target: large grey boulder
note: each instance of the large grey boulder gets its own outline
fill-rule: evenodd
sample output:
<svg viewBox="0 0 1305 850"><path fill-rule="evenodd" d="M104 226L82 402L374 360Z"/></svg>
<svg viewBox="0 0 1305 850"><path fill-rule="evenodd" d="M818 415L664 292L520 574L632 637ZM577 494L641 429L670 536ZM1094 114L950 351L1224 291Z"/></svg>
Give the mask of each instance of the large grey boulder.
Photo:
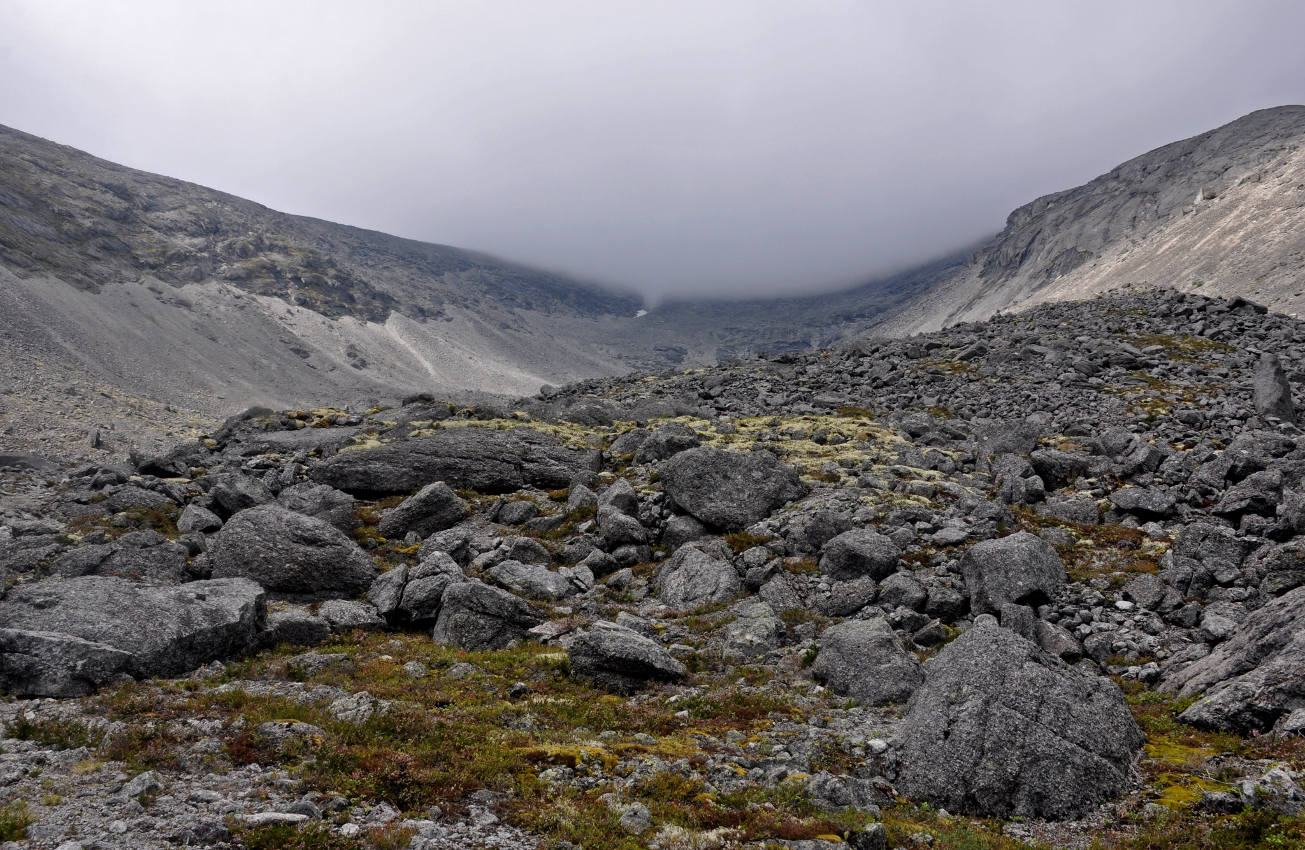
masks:
<svg viewBox="0 0 1305 850"><path fill-rule="evenodd" d="M821 636L818 654L812 668L813 676L839 694L853 697L868 705L905 704L924 680L922 665L917 658L906 650L892 629L881 616L866 620L850 620L828 627Z"/></svg>
<svg viewBox="0 0 1305 850"><path fill-rule="evenodd" d="M902 551L889 538L870 529L852 529L836 536L826 543L819 563L822 573L838 581L849 581L868 576L876 580L883 579L895 571Z"/></svg>
<svg viewBox="0 0 1305 850"><path fill-rule="evenodd" d="M953 812L991 816L1060 819L1078 817L1127 789L1132 760L1144 739L1118 687L1110 680L1073 668L1018 635L982 619L925 665L925 682L912 698L898 737L900 767L895 787L908 797L942 806Z"/></svg>
<svg viewBox="0 0 1305 850"><path fill-rule="evenodd" d="M576 594L583 589L570 581L567 575L549 569L541 564L528 564L513 560L505 560L491 568L486 574L493 583L523 596L542 601L557 601Z"/></svg>
<svg viewBox="0 0 1305 850"><path fill-rule="evenodd" d="M1253 379L1253 401L1256 412L1262 416L1273 416L1287 422L1295 422L1295 414L1290 383L1277 355L1264 352L1257 364Z"/></svg>
<svg viewBox="0 0 1305 850"><path fill-rule="evenodd" d="M1027 532L1019 532L1007 537L980 542L969 548L962 560L961 566L973 613L999 613L1004 602L1035 606L1050 598L1067 580L1063 564L1052 546L1040 538Z"/></svg>
<svg viewBox="0 0 1305 850"><path fill-rule="evenodd" d="M432 634L434 641L467 650L484 650L501 649L512 641L528 638L527 631L540 624L543 620L525 601L511 593L474 580L449 584L441 599L440 609Z"/></svg>
<svg viewBox="0 0 1305 850"><path fill-rule="evenodd" d="M240 576L253 579L267 589L294 594L316 594L331 593L351 596L366 591L377 574L370 559L354 541L325 521L272 504L248 509L232 516L213 540L208 554L215 578Z"/></svg>
<svg viewBox="0 0 1305 850"><path fill-rule="evenodd" d="M622 512L613 506L601 506L597 515L598 530L608 545L613 547L625 544L642 544L648 542L648 533L637 518Z"/></svg>
<svg viewBox="0 0 1305 850"><path fill-rule="evenodd" d="M772 606L766 602L744 600L732 607L735 619L725 626L722 641L721 653L724 658L737 662L758 658L777 648L783 639L785 628Z"/></svg>
<svg viewBox="0 0 1305 850"><path fill-rule="evenodd" d="M1283 496L1284 476L1278 468L1253 473L1227 490L1211 512L1217 515L1232 518L1247 513L1273 516Z"/></svg>
<svg viewBox="0 0 1305 850"><path fill-rule="evenodd" d="M123 674L135 677L182 674L210 661L238 656L255 648L266 617L263 589L252 581L236 578L200 581L169 587L140 584L117 577L88 576L66 579L51 579L14 588L0 604L0 690L20 695L65 697L83 695Z"/></svg>
<svg viewBox="0 0 1305 850"><path fill-rule="evenodd" d="M687 675L687 669L654 641L628 628L610 622L598 621L589 629L579 634L569 649L570 667L572 676L594 682L601 687L625 694L633 693L652 681L680 681Z"/></svg>
<svg viewBox="0 0 1305 850"><path fill-rule="evenodd" d="M454 488L467 488L486 493L510 492L529 486L550 489L566 487L572 480L597 471L601 463L601 452L564 447L556 439L525 427L506 431L470 426L445 429L430 435L382 445L374 448L342 451L312 469L312 478L358 496L379 497L410 493L433 481L442 481Z"/></svg>
<svg viewBox="0 0 1305 850"><path fill-rule="evenodd" d="M1090 463L1089 459L1083 456L1055 449L1040 449L1032 452L1029 457L1033 469L1049 489L1059 489L1074 483L1080 477L1087 473Z"/></svg>
<svg viewBox="0 0 1305 850"><path fill-rule="evenodd" d="M1163 487L1124 487L1109 494L1109 501L1119 510L1145 518L1164 518L1173 516L1177 509L1177 497L1173 490Z"/></svg>
<svg viewBox="0 0 1305 850"><path fill-rule="evenodd" d="M656 597L667 606L678 609L688 609L707 604L730 601L743 593L743 585L731 564L692 546L685 546L676 551L673 556L659 566L654 576L653 587Z"/></svg>
<svg viewBox="0 0 1305 850"><path fill-rule="evenodd" d="M1160 685L1163 690L1177 691L1180 697L1202 697L1179 716L1185 721L1201 727L1236 731L1243 734L1268 731L1295 711L1305 708L1305 587L1299 587L1273 600L1250 614L1229 639L1219 644L1206 656L1167 674Z"/></svg>
<svg viewBox="0 0 1305 850"><path fill-rule="evenodd" d="M445 553L437 552L410 570L399 604L399 611L406 620L416 623L434 621L438 616L444 592L451 585L471 581L452 557Z"/></svg>
<svg viewBox="0 0 1305 850"><path fill-rule="evenodd" d="M272 502L275 498L265 484L260 480L241 473L227 473L207 476L204 480L209 484L208 492L212 502L213 509L221 516L228 517L243 510Z"/></svg>
<svg viewBox="0 0 1305 850"><path fill-rule="evenodd" d="M772 511L786 503L806 495L810 489L800 481L796 470L780 462L773 454L763 451L740 453L708 447L699 447L680 452L661 465L660 476L664 491L680 508L710 526L724 530L741 529L769 516Z"/></svg>
<svg viewBox="0 0 1305 850"><path fill-rule="evenodd" d="M304 482L284 489L277 496L277 502L283 506L298 513L323 520L348 535L358 523L356 516L356 500L348 494L327 485Z"/></svg>
<svg viewBox="0 0 1305 850"><path fill-rule="evenodd" d="M184 533L198 532L203 533L208 533L216 531L221 527L222 521L216 514L196 503L191 503L186 506L177 521L178 530Z"/></svg>
<svg viewBox="0 0 1305 850"><path fill-rule="evenodd" d="M600 512L605 509L610 508L632 517L638 517L639 497L637 492L629 482L622 478L618 478L597 496L597 507Z"/></svg>
<svg viewBox="0 0 1305 850"><path fill-rule="evenodd" d="M141 531L125 534L113 543L86 546L71 550L48 565L50 574L69 578L86 575L115 576L158 584L174 584L196 576L187 576L189 553L184 546L153 531Z"/></svg>
<svg viewBox="0 0 1305 850"><path fill-rule="evenodd" d="M409 532L415 532L422 538L451 527L466 518L469 512L468 505L442 480L427 485L384 515L378 526L378 530L384 537L401 538Z"/></svg>
<svg viewBox="0 0 1305 850"><path fill-rule="evenodd" d="M702 443L695 431L682 423L670 422L651 432L642 443L635 458L635 463L644 464L664 460L680 452L697 447Z"/></svg>

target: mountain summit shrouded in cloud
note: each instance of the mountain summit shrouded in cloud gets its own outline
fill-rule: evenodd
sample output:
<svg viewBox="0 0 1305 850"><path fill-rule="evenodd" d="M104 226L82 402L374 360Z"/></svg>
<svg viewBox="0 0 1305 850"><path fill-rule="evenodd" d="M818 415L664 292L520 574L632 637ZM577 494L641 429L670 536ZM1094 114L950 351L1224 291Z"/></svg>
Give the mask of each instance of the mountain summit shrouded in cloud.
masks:
<svg viewBox="0 0 1305 850"><path fill-rule="evenodd" d="M128 7L5 0L0 46L0 121L127 164L196 181L283 209L444 244L462 245L638 289L646 296L796 294L834 288L944 254L999 230L1006 212L1029 198L1081 182L1138 152L1203 131L1257 108L1302 101L1305 64L1296 37L1305 27L1305 8L1296 3L1111 2L1079 7L1040 3L966 4L609 3L386 4L378 8L335 3L132 4Z"/></svg>

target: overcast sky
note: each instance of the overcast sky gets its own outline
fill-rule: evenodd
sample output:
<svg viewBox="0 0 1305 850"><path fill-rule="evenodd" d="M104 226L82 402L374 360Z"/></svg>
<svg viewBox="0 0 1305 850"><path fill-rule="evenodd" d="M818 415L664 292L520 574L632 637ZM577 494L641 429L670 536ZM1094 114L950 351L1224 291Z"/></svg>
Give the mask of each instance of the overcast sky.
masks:
<svg viewBox="0 0 1305 850"><path fill-rule="evenodd" d="M1041 194L1076 185L1158 145L1205 131L1257 108L1305 101L1305 3L1294 0L1067 2L664 0L401 2L252 2L0 0L0 122L128 165L205 184L287 211L482 250L638 290L653 298L669 293L761 294L829 289L938 255L999 230L1009 210Z"/></svg>

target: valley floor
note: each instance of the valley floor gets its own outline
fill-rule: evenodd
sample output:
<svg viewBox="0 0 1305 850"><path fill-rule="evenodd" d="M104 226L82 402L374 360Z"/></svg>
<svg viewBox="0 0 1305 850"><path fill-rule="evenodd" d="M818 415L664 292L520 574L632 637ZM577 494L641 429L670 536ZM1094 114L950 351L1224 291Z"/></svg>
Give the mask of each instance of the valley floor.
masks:
<svg viewBox="0 0 1305 850"><path fill-rule="evenodd" d="M1305 365L1305 325L1245 303L1156 292L1052 306L908 339L860 341L825 351L689 371L590 380L508 405L452 405L427 397L360 410L251 411L134 463L5 472L0 493L0 701L0 839L17 848L289 847L294 848L610 847L1269 848L1305 844L1305 642L1305 440L1286 402Z"/></svg>

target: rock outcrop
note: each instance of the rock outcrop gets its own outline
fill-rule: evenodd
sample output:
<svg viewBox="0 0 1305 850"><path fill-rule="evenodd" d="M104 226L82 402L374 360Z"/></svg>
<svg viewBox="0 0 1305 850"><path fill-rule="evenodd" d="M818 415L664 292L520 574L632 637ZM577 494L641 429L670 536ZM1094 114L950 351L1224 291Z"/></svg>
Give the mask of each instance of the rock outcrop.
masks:
<svg viewBox="0 0 1305 850"><path fill-rule="evenodd" d="M514 491L528 485L546 488L560 488L598 468L599 459L596 452L569 448L538 432L523 428L507 431L479 428L452 428L424 436L338 454L314 469L313 478L351 494L375 497L407 494L438 480L450 487L493 493Z"/></svg>
<svg viewBox="0 0 1305 850"><path fill-rule="evenodd" d="M1272 731L1278 723L1288 723L1295 712L1305 717L1305 587L1298 587L1251 613L1228 640L1221 643L1208 655L1167 675L1162 686L1185 698L1200 697L1179 716L1185 721L1204 728L1228 730L1245 734Z"/></svg>

